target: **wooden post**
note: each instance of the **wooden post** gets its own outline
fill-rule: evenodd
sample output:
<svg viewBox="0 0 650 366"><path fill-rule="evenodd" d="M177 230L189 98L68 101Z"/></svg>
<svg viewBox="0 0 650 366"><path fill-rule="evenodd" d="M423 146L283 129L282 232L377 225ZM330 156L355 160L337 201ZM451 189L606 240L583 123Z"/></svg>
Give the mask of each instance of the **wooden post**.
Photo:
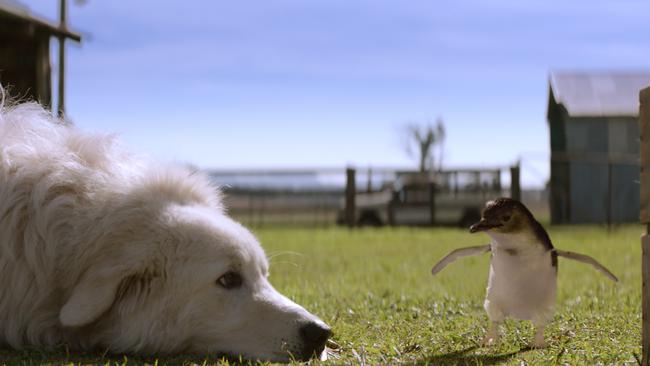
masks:
<svg viewBox="0 0 650 366"><path fill-rule="evenodd" d="M367 176L367 187L366 191L367 193L371 193L372 191L372 168L369 167L368 169Z"/></svg>
<svg viewBox="0 0 650 366"><path fill-rule="evenodd" d="M520 174L520 162L516 162L518 163L510 168L511 178L511 198L521 202Z"/></svg>
<svg viewBox="0 0 650 366"><path fill-rule="evenodd" d="M647 286L650 286L650 228L646 228L646 233L641 238L641 274L643 277L643 281L641 287L641 303L643 323L642 324L641 345L643 356L641 363L644 366L650 366L650 288Z"/></svg>
<svg viewBox="0 0 650 366"><path fill-rule="evenodd" d="M65 80L65 43L66 37L63 35L59 35L59 63L58 67L59 71L58 80L58 114L61 118L65 113L65 90L64 86ZM60 21L59 28L64 29L67 27L66 22L66 0L60 0Z"/></svg>
<svg viewBox="0 0 650 366"><path fill-rule="evenodd" d="M348 168L346 171L346 189L345 193L346 201L345 208L346 216L346 220L347 226L351 228L355 226L356 222L356 170L353 168Z"/></svg>
<svg viewBox="0 0 650 366"><path fill-rule="evenodd" d="M429 189L429 197L430 219L430 225L433 226L436 224L436 207L435 209L436 201L435 197L436 193L436 186L434 182L430 182L428 183Z"/></svg>
<svg viewBox="0 0 650 366"><path fill-rule="evenodd" d="M646 226L646 233L641 237L642 255L642 365L646 366L650 366L650 87L640 91L640 110L639 114L640 148L640 222Z"/></svg>
<svg viewBox="0 0 650 366"><path fill-rule="evenodd" d="M55 107L52 103L52 91L50 57L50 37L40 38L37 42L36 61L36 83L35 92L37 101L43 105L51 108L53 113L55 112Z"/></svg>

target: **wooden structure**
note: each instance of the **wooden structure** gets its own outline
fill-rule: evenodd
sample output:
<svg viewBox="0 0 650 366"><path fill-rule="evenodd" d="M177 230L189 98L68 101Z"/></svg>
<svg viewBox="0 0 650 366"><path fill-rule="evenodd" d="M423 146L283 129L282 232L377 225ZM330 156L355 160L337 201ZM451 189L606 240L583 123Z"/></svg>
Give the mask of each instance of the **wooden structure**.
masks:
<svg viewBox="0 0 650 366"><path fill-rule="evenodd" d="M550 129L551 161L550 201L552 223L615 223L636 221L639 205L638 183L639 179L638 107L637 103L639 90L650 84L650 72L638 73L552 73L549 82L548 120Z"/></svg>
<svg viewBox="0 0 650 366"><path fill-rule="evenodd" d="M511 198L521 202L521 193L520 174L521 166L519 162L511 167L510 168L511 179L510 194Z"/></svg>
<svg viewBox="0 0 650 366"><path fill-rule="evenodd" d="M468 226L479 219L481 210L487 200L502 196L501 174L508 171L508 168L459 169L434 171L423 173L419 171L401 170L392 170L390 179L384 180L379 189L373 192L368 189L364 191L357 190L355 169L349 168L346 172L345 204L343 214L338 222L349 227L360 226L402 225L413 226L455 225ZM511 179L510 193L513 198L521 201L520 166L517 164L509 168ZM366 187L373 187L370 182Z"/></svg>
<svg viewBox="0 0 650 366"><path fill-rule="evenodd" d="M206 171L214 182L225 191L224 200L230 214L250 226L258 227L267 225L278 226L326 226L338 224L354 227L362 221L361 208L368 200L359 200L360 196L379 193L393 195L385 190L389 186L393 186L399 176L410 173L394 167L375 167L371 169L336 168L238 169L218 169ZM462 206L470 190L479 196L479 212L486 200L501 195L501 174L507 171L505 167L489 169L471 169L436 172L440 185L433 185L429 179L425 179L425 184L416 201L424 200L423 226L433 223L444 224L448 221L448 210L439 211L439 203L452 200ZM383 222L387 225L400 224L389 217ZM391 214L400 208L392 207L387 211ZM510 178L514 183L517 178ZM392 199L389 204L396 203Z"/></svg>
<svg viewBox="0 0 650 366"><path fill-rule="evenodd" d="M346 177L345 200L345 215L347 226L351 228L356 225L356 192L357 194L356 185L356 170L353 168L346 168Z"/></svg>
<svg viewBox="0 0 650 366"><path fill-rule="evenodd" d="M333 168L274 168L252 169L217 169L206 171L214 182L224 191L224 204L231 216L251 227L274 226L307 227L327 227L336 224L340 216L344 220L342 212L345 197L346 169L339 167ZM360 177L364 177L365 172L356 172ZM383 172L380 170L372 174Z"/></svg>
<svg viewBox="0 0 650 366"><path fill-rule="evenodd" d="M61 43L60 51L64 50L64 40L69 39L77 42L81 42L81 36L67 29L65 23L55 24L31 14L27 8L9 0L0 0L0 82L14 97L22 99L35 100L46 106L51 106L52 102L51 68L50 57L50 37L57 37ZM64 90L63 85L65 79L62 68L65 62L61 52L59 56L59 107L57 111L63 111ZM61 0L61 19L65 21L65 1Z"/></svg>
<svg viewBox="0 0 650 366"><path fill-rule="evenodd" d="M641 147L640 148L640 176L641 180L640 199L640 222L645 225L646 229L641 241L642 245L642 354L642 364L645 366L650 366L650 86L640 92L639 123Z"/></svg>

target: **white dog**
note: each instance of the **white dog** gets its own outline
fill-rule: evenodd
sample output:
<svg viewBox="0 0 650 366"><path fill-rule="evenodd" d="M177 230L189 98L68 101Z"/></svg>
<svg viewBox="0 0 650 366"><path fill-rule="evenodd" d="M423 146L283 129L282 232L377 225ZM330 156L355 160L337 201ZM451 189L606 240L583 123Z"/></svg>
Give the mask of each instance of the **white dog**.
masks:
<svg viewBox="0 0 650 366"><path fill-rule="evenodd" d="M204 176L178 167L154 165L121 150L111 137L85 134L52 117L36 103L0 107L0 344L18 348L26 346L50 346L63 343L82 349L100 348L115 352L146 354L192 353L233 355L255 360L286 361L291 359L306 360L322 351L331 330L319 319L277 292L268 281L268 263L263 250L250 232L225 215L217 191Z"/></svg>

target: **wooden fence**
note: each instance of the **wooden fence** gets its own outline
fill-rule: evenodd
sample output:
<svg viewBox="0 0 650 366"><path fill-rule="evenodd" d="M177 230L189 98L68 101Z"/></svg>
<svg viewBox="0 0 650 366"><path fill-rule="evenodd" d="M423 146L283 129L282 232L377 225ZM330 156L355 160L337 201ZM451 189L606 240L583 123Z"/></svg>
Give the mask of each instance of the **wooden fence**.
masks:
<svg viewBox="0 0 650 366"><path fill-rule="evenodd" d="M358 186L368 190L377 190L382 188L385 183L393 180L396 169L388 168L361 169L357 170L341 168L317 168L315 169L265 169L243 170L213 170L207 172L217 184L222 187L225 194L225 204L230 214L238 220L247 225L256 227L265 226L305 226L318 227L331 226L344 221L346 216L345 209L346 192L354 192ZM354 199L354 195L348 195L348 199ZM350 183L354 188L350 190Z"/></svg>
<svg viewBox="0 0 650 366"><path fill-rule="evenodd" d="M398 168L369 168L363 169L343 168L324 169L267 169L245 170L213 170L207 172L211 177L224 191L224 202L229 214L246 225L255 227L266 226L302 226L323 227L337 224L346 224L351 227L356 226L358 217L355 202L357 193L383 190L394 181L398 174L406 170ZM519 196L519 166L511 168L514 195Z"/></svg>

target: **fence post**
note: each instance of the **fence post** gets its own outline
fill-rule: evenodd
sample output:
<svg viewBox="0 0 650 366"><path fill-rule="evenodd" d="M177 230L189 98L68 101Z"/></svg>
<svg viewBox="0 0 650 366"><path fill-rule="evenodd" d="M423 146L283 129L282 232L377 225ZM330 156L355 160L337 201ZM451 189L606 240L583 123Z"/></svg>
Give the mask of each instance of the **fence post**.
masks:
<svg viewBox="0 0 650 366"><path fill-rule="evenodd" d="M640 133L640 200L640 222L646 226L646 233L641 237L642 255L642 365L646 366L650 366L650 87L640 91L639 129Z"/></svg>
<svg viewBox="0 0 650 366"><path fill-rule="evenodd" d="M366 191L367 193L371 193L372 191L372 168L369 167L367 173L367 186Z"/></svg>
<svg viewBox="0 0 650 366"><path fill-rule="evenodd" d="M511 198L521 202L520 174L520 162L516 162L518 163L510 168L511 178Z"/></svg>
<svg viewBox="0 0 650 366"><path fill-rule="evenodd" d="M435 226L436 222L436 186L434 182L430 182L428 183L429 191L429 198L430 220L430 226Z"/></svg>
<svg viewBox="0 0 650 366"><path fill-rule="evenodd" d="M351 228L355 226L356 220L356 201L355 203L356 195L356 170L353 168L346 168L346 180L345 203L346 221L347 225Z"/></svg>

